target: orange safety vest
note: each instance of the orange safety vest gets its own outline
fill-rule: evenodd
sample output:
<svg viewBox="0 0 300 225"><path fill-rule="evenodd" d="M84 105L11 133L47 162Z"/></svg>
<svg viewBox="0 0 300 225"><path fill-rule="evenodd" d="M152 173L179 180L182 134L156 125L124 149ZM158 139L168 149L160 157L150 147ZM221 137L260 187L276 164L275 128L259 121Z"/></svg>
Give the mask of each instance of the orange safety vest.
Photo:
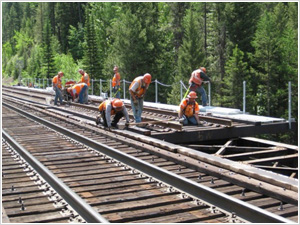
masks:
<svg viewBox="0 0 300 225"><path fill-rule="evenodd" d="M196 69L198 70L193 71L190 78L189 83L193 83L192 82L200 86L201 86L201 85L203 81L204 80L200 77L200 73L203 72L201 69Z"/></svg>
<svg viewBox="0 0 300 225"><path fill-rule="evenodd" d="M132 86L136 83L139 83L139 87L134 91L134 93L137 97L141 97L144 94L145 86L142 86L143 82L143 76L138 76L140 77L136 77L133 81L129 87L129 91L130 90Z"/></svg>
<svg viewBox="0 0 300 225"><path fill-rule="evenodd" d="M72 89L72 91L75 95L76 92L79 96L79 94L82 89L86 84L84 83L78 83L80 84L76 84L71 87ZM75 93L74 92L75 89Z"/></svg>
<svg viewBox="0 0 300 225"><path fill-rule="evenodd" d="M111 114L111 115L115 115L116 113L116 112L113 107L114 101L118 99L114 99L111 101L112 100L107 100L101 103L98 108L100 112L104 111L106 110L106 106L107 104L111 104L112 105Z"/></svg>
<svg viewBox="0 0 300 225"><path fill-rule="evenodd" d="M112 87L119 86L120 86L120 78L121 80L120 75L119 73L116 73L113 78L112 81Z"/></svg>
<svg viewBox="0 0 300 225"><path fill-rule="evenodd" d="M89 88L90 84L90 79L88 74L86 73L85 72L83 76L82 74L81 81L82 83L86 83L88 86Z"/></svg>
<svg viewBox="0 0 300 225"><path fill-rule="evenodd" d="M190 117L193 116L196 112L198 115L199 111L199 106L197 102L195 101L193 104L189 103L188 97L187 99L182 100L182 102L180 104L180 109L183 110L184 115L188 116L186 117Z"/></svg>
<svg viewBox="0 0 300 225"><path fill-rule="evenodd" d="M61 80L62 79L57 76L59 75L54 76L54 77L52 81L52 83L56 85L57 87L61 89L62 87Z"/></svg>

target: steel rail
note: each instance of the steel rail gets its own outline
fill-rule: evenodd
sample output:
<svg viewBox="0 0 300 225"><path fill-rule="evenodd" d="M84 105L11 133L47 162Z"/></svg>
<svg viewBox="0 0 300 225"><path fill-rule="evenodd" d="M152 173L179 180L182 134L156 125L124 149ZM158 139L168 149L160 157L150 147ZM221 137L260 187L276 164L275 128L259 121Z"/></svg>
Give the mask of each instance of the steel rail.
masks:
<svg viewBox="0 0 300 225"><path fill-rule="evenodd" d="M41 163L24 148L19 144L8 134L2 129L2 136L5 140L13 149L17 151L20 156L22 156L25 161L30 164L30 166L36 170L42 178L50 184L50 185L77 213L89 223L110 223L104 218L94 209L75 193L59 179Z"/></svg>
<svg viewBox="0 0 300 225"><path fill-rule="evenodd" d="M179 147L172 143L164 142L162 146L161 141L154 138L148 137L145 141L144 136L140 137L135 135L134 139L152 145L155 143L159 146L169 151L175 151L183 155L206 162L210 164L231 170L246 176L250 176L256 179L293 191L298 192L298 180L292 179L288 177L283 176L279 176L266 170L261 170L258 168L237 162L231 162L224 158L217 157L213 155L208 155L205 153L184 147L185 146ZM83 114L72 111L71 112L67 110L62 108L49 106L48 110L52 108L63 112L70 113L76 116L90 120L94 121L94 118ZM297 204L299 199L290 198L284 199L280 199L284 202L287 202L293 204ZM118 130L113 131L120 135L124 135L123 131L119 132ZM28 101L23 99L17 101L24 102ZM271 178L272 182L269 182Z"/></svg>
<svg viewBox="0 0 300 225"><path fill-rule="evenodd" d="M230 214L235 213L238 217L250 222L259 223L296 223L292 221L245 202L234 198L205 186L198 183L177 175L164 169L158 167L139 159L119 151L106 145L97 142L60 126L28 113L13 106L7 104L3 102L4 105L23 115L36 121L83 144L112 158L121 162L143 173L177 189L182 192L186 193L192 197L197 198L222 210Z"/></svg>

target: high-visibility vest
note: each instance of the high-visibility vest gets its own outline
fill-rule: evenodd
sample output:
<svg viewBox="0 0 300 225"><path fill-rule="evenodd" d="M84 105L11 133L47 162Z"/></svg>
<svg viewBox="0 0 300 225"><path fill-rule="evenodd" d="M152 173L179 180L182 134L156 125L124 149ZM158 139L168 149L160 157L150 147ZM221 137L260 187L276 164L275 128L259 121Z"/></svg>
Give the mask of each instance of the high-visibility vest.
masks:
<svg viewBox="0 0 300 225"><path fill-rule="evenodd" d="M114 76L112 80L112 87L119 86L120 86L120 78L121 80L120 75L121 74L117 73L115 74L114 75Z"/></svg>
<svg viewBox="0 0 300 225"><path fill-rule="evenodd" d="M53 77L52 83L57 86L57 87L61 89L62 88L61 79L62 78L58 77L58 75L57 75Z"/></svg>
<svg viewBox="0 0 300 225"><path fill-rule="evenodd" d="M201 86L201 85L203 81L203 80L200 75L201 72L204 72L200 69L196 69L198 70L193 71L190 78L189 83L193 82L194 83L200 86Z"/></svg>
<svg viewBox="0 0 300 225"><path fill-rule="evenodd" d="M87 73L83 73L85 74L81 77L81 82L84 83L86 83L89 88L90 84L90 79L88 74Z"/></svg>
<svg viewBox="0 0 300 225"><path fill-rule="evenodd" d="M87 85L86 83L78 83L80 84L76 84L71 87L72 89L73 94L77 93L78 96L83 87Z"/></svg>
<svg viewBox="0 0 300 225"><path fill-rule="evenodd" d="M197 113L198 115L199 111L199 106L197 102L195 101L192 103L190 103L188 98L187 98L183 100L182 101L180 104L180 108L187 117L190 117Z"/></svg>
<svg viewBox="0 0 300 225"><path fill-rule="evenodd" d="M147 87L141 85L143 85L143 76L138 76L140 77L136 77L133 81L129 87L129 91L130 90L132 86L136 83L140 84L139 85L138 88L134 91L132 90L137 97L141 97L144 93L144 89Z"/></svg>
<svg viewBox="0 0 300 225"><path fill-rule="evenodd" d="M106 109L107 104L111 104L112 108L111 111L111 115L115 115L116 113L116 112L113 107L114 103L114 101L118 100L119 99L115 99L111 100L106 100L101 103L98 108L100 112L105 111Z"/></svg>

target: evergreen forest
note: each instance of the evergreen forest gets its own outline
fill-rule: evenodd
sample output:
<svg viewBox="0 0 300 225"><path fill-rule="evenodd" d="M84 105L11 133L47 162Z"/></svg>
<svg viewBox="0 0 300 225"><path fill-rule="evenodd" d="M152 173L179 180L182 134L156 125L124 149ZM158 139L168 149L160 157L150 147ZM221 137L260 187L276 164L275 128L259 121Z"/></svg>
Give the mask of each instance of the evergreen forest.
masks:
<svg viewBox="0 0 300 225"><path fill-rule="evenodd" d="M45 78L52 79L59 71L63 71L65 80L79 80L81 76L78 72L79 68L85 69L92 79L112 80L114 65L118 65L121 78L130 81L141 74L150 73L153 81L156 80L167 86L159 86L159 102L178 105L180 101L180 80L187 86L191 72L201 66L206 67L207 73L211 80L211 105L243 109L243 81L246 81L247 98L246 111L252 114L288 119L288 81L292 83L292 117L298 121L298 0L288 2L2 2L2 82L9 78L15 84L26 78ZM278 141L294 144L298 144L298 132L274 135L268 138ZM155 87L152 83L144 100L155 101ZM104 87L104 91L109 91L108 82ZM99 89L98 82L94 88Z"/></svg>

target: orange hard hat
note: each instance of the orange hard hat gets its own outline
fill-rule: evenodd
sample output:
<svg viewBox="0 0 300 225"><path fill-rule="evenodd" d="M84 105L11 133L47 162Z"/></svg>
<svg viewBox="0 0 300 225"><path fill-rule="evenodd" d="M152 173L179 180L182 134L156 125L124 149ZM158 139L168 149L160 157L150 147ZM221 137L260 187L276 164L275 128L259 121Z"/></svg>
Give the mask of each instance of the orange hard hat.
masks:
<svg viewBox="0 0 300 225"><path fill-rule="evenodd" d="M59 70L58 75L63 76L64 75L62 71L60 71Z"/></svg>
<svg viewBox="0 0 300 225"><path fill-rule="evenodd" d="M146 73L143 77L143 79L146 84L150 84L151 82L151 78L152 78L150 74L148 73Z"/></svg>
<svg viewBox="0 0 300 225"><path fill-rule="evenodd" d="M200 67L200 68L206 75L206 68L204 67Z"/></svg>
<svg viewBox="0 0 300 225"><path fill-rule="evenodd" d="M118 99L112 102L114 103L112 104L113 108L120 108L124 106L123 102L120 100Z"/></svg>
<svg viewBox="0 0 300 225"><path fill-rule="evenodd" d="M197 96L196 92L192 91L191 91L187 97L190 98L197 98Z"/></svg>

